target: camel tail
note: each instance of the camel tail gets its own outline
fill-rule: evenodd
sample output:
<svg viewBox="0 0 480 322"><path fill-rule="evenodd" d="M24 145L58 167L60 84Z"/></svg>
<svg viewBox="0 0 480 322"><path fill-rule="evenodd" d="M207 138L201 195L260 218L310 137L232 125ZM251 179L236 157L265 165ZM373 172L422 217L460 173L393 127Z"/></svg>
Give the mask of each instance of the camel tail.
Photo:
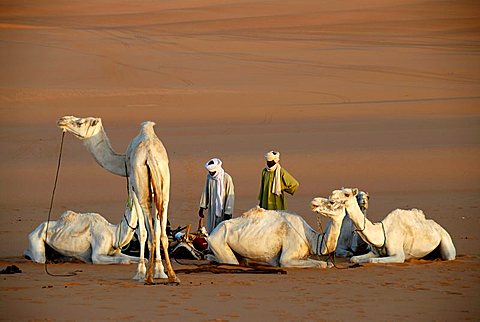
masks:
<svg viewBox="0 0 480 322"><path fill-rule="evenodd" d="M162 162L157 161L155 157L152 153L149 153L147 160L147 166L149 170L151 177L151 184L154 195L155 206L161 219L163 215L166 215L169 198L170 177L169 172L168 165L158 165ZM161 167L166 167L166 169L162 169Z"/></svg>
<svg viewBox="0 0 480 322"><path fill-rule="evenodd" d="M157 159L156 155L150 151L147 156L146 164L150 171L151 183L154 195L154 200L158 213L161 228L160 237L160 241L163 249L168 278L169 283L179 283L180 281L176 276L170 261L168 250L168 238L166 234L166 229L168 217L167 211L169 202L170 174L168 164L168 158L161 160ZM159 259L160 257L160 250L158 247L156 251ZM153 261L153 255L152 257L152 263Z"/></svg>

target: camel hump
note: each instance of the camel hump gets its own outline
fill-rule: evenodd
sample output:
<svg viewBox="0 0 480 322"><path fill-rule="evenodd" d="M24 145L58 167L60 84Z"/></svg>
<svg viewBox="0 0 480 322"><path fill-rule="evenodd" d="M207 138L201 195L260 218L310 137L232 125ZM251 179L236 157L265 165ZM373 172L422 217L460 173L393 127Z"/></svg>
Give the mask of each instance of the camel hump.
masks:
<svg viewBox="0 0 480 322"><path fill-rule="evenodd" d="M152 129L153 131L153 127L157 124L155 122L151 121L145 121L141 123L141 127L144 129Z"/></svg>
<svg viewBox="0 0 480 322"><path fill-rule="evenodd" d="M60 216L59 221L68 222L73 222L76 218L78 214L75 212L71 210L67 210Z"/></svg>
<svg viewBox="0 0 480 322"><path fill-rule="evenodd" d="M152 138L157 138L156 134L154 130L155 122L151 121L146 121L142 123L141 124L140 136L144 136L145 139Z"/></svg>
<svg viewBox="0 0 480 322"><path fill-rule="evenodd" d="M423 211L419 209L413 208L411 209L396 209L389 213L385 219L389 218L391 218L387 220L393 220L396 222L407 222L421 224L419 223L423 223L426 221L426 217Z"/></svg>
<svg viewBox="0 0 480 322"><path fill-rule="evenodd" d="M252 208L241 215L244 217L255 216L263 214L266 210L258 206Z"/></svg>
<svg viewBox="0 0 480 322"><path fill-rule="evenodd" d="M415 208L413 208L408 210L406 209L396 209L395 211L399 213L400 215L405 216L409 216L414 217L420 220L424 220L426 219L425 214L422 210Z"/></svg>

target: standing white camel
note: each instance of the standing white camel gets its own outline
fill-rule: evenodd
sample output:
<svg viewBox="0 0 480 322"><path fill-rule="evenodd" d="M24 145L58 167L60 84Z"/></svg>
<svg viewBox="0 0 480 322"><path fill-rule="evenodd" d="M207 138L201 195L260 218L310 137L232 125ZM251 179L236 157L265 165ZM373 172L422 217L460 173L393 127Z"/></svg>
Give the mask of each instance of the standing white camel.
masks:
<svg viewBox="0 0 480 322"><path fill-rule="evenodd" d="M445 260L455 260L456 252L454 245L450 236L446 230L433 220L427 219L422 211L417 209L407 210L396 209L390 213L379 223L372 223L362 213L355 199L358 189L350 189L335 190L329 198L329 203L322 205L334 209L337 207L345 208L357 229L358 234L368 243L373 247L373 251L365 255L355 256L351 258L351 262L392 263L402 263L406 260L414 258L423 258L437 249L441 258Z"/></svg>
<svg viewBox="0 0 480 322"><path fill-rule="evenodd" d="M161 259L160 242L162 243L169 282L175 283L179 282L172 267L168 253L168 238L166 232L170 185L170 176L167 152L161 141L156 135L153 128L156 123L149 121L143 122L139 134L130 142L125 155L115 153L103 128L101 119L92 117L82 118L71 116L63 116L57 123L60 128L73 134L83 141L90 153L101 166L114 174L128 177L130 186L138 194L143 216L138 216L140 248L140 261L134 279L145 280L146 270L144 256L144 247L147 236L147 228L153 245L152 256L155 266L155 278L167 278ZM152 218L154 222L153 232L150 227ZM150 273L147 282L152 284Z"/></svg>
<svg viewBox="0 0 480 322"><path fill-rule="evenodd" d="M235 264L239 263L235 255L276 266L287 267L311 267L324 268L328 267L327 262L306 258L310 255L325 255L330 250L334 251L336 242L332 237L338 238L343 217L334 220L328 236L317 232L306 223L304 219L297 215L285 211L267 210L257 207L249 210L240 217L224 221L215 228L208 238L209 247L213 252L217 261L221 263Z"/></svg>
<svg viewBox="0 0 480 322"><path fill-rule="evenodd" d="M335 251L335 255L342 257L350 257L356 255L361 255L367 253L371 250L370 246L357 234L356 229L352 221L349 216L344 216L344 218L341 227L340 235L338 238L338 242ZM369 194L366 192L360 191L357 195L357 201L362 212L366 217L369 204ZM327 225L325 230L325 234L329 234L330 229L332 223L330 220Z"/></svg>
<svg viewBox="0 0 480 322"><path fill-rule="evenodd" d="M139 263L139 258L126 255L121 253L121 248L128 244L132 238L134 233L138 215L141 211L138 199L135 193L131 193L132 199L132 203L126 207L124 217L120 223L116 225L111 224L103 217L96 213L79 213L69 210L65 211L57 221L49 221L47 231L47 222L43 222L29 234L28 238L29 244L24 253L25 257L39 263L45 263L46 259L46 244L63 256L72 257L87 263L100 264L122 264Z"/></svg>

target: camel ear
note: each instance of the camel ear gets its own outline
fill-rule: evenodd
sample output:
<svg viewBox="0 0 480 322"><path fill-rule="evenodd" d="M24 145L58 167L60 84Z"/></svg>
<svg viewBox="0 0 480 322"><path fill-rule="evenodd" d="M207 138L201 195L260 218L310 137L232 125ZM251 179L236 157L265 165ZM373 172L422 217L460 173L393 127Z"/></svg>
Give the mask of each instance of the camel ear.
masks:
<svg viewBox="0 0 480 322"><path fill-rule="evenodd" d="M353 194L353 196L357 196L358 192L358 189L357 188L353 188L352 190Z"/></svg>
<svg viewBox="0 0 480 322"><path fill-rule="evenodd" d="M92 122L93 123L90 125L95 126L100 122L101 122L101 119L99 118L95 118Z"/></svg>

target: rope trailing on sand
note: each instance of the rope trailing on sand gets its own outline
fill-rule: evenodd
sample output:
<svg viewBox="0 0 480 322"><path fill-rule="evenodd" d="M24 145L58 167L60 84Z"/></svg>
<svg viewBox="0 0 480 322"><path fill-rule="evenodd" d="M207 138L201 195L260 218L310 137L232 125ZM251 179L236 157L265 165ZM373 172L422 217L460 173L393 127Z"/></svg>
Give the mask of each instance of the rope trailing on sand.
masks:
<svg viewBox="0 0 480 322"><path fill-rule="evenodd" d="M59 173L61 162L63 146L64 141L65 131L62 131L62 135L61 140L58 160L56 174L52 193L48 215L48 216L45 233L45 241L47 241L48 232L49 224L51 218L51 214L53 206L55 192L57 184ZM48 271L47 263L47 259L45 257L45 266L44 264L45 271L48 275L56 277L68 277L78 275L74 272L72 272L65 274L53 274Z"/></svg>
<svg viewBox="0 0 480 322"><path fill-rule="evenodd" d="M183 273L187 274L196 273L208 272L216 274L237 274L241 273L252 274L287 274L287 271L281 268L263 265L245 266L230 264L214 264L209 264L198 265L196 268L192 268L178 269L175 271L178 273Z"/></svg>

